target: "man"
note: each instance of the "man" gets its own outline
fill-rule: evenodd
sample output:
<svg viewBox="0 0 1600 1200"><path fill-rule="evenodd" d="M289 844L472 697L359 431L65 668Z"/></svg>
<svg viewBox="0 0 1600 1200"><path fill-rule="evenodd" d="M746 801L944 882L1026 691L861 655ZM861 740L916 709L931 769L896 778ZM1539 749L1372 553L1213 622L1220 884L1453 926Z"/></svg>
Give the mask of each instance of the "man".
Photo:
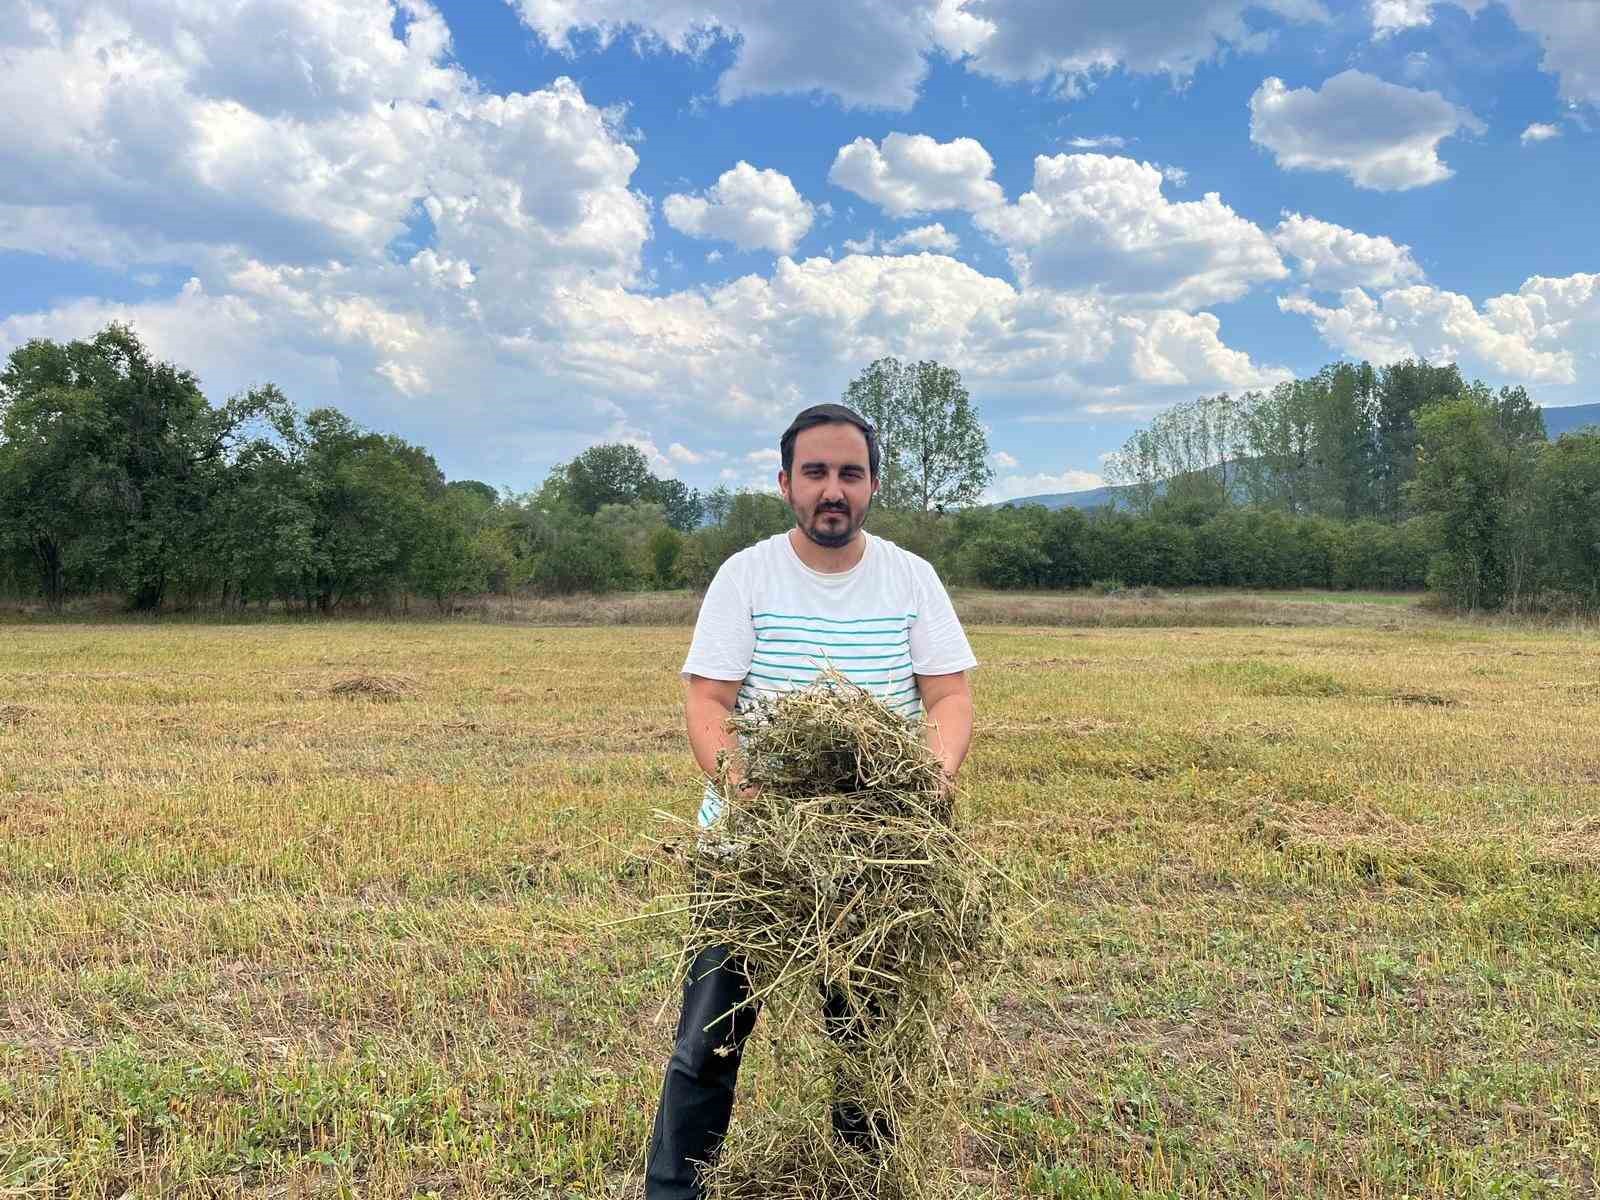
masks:
<svg viewBox="0 0 1600 1200"><path fill-rule="evenodd" d="M682 674L687 681L686 715L692 752L700 768L714 781L718 752L737 744L725 725L729 715L764 695L805 686L830 664L907 717L924 719L928 742L952 784L969 746L973 710L966 672L977 663L938 576L928 562L862 530L879 479L880 451L872 425L846 406L823 403L800 412L781 439L780 491L795 515L795 528L741 551L723 565L707 590ZM698 1172L714 1157L728 1129L741 1053L757 1014L742 967L719 946L700 953L689 970L674 1052L669 1062L649 1151L645 1200L701 1200ZM845 1101L833 1107L835 1135L863 1147L892 1134ZM698 819L703 827L715 822L723 801L708 780ZM838 1023L830 1000L824 1015Z"/></svg>

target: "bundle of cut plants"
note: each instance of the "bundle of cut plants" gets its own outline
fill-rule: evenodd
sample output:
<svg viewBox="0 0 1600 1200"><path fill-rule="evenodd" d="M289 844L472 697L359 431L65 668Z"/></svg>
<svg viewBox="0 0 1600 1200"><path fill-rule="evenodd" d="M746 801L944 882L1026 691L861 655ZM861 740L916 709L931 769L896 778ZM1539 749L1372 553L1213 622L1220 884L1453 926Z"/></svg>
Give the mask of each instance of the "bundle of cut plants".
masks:
<svg viewBox="0 0 1600 1200"><path fill-rule="evenodd" d="M809 688L776 696L729 720L740 748L722 763L720 789L726 803L716 822L696 838L684 962L706 947L728 946L743 966L783 1063L783 1076L830 1098L799 1105L810 1121L785 1118L738 1130L706 1182L713 1198L926 1196L928 1110L945 1070L940 1051L950 997L962 973L972 971L993 952L994 874L957 830L952 796L922 729L834 671ZM829 1138L831 1102L846 1102L867 1119L871 1135L850 1145Z"/></svg>

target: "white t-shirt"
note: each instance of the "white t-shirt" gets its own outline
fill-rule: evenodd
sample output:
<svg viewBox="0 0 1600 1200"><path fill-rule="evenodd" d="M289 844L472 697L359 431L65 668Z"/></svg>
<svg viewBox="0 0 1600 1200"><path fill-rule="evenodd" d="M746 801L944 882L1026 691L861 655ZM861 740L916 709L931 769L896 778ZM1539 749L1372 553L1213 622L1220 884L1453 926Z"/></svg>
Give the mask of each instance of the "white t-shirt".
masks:
<svg viewBox="0 0 1600 1200"><path fill-rule="evenodd" d="M910 719L921 718L922 704L914 676L950 674L978 665L941 581L930 563L890 542L863 532L864 551L859 563L845 572L823 573L804 565L784 532L732 555L720 568L705 594L682 675L741 682L736 708L742 711L759 697L806 686L830 665ZM722 803L709 782L699 816L703 826L715 819Z"/></svg>

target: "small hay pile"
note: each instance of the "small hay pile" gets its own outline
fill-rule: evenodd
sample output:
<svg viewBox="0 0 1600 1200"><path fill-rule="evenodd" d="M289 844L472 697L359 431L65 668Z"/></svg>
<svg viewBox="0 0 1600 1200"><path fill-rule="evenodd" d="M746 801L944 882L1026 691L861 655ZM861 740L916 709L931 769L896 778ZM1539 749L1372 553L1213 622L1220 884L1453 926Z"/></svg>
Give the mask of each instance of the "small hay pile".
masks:
<svg viewBox="0 0 1600 1200"><path fill-rule="evenodd" d="M0 704L0 726L19 726L32 717L38 715L36 710L20 704Z"/></svg>
<svg viewBox="0 0 1600 1200"><path fill-rule="evenodd" d="M710 946L729 946L745 963L755 1001L764 1006L787 1082L811 1089L801 1117L769 1114L752 1129L743 1121L706 1179L711 1200L924 1197L949 1160L936 1145L942 1079L951 1078L942 1052L948 1005L960 979L992 956L995 940L994 872L956 831L953 799L919 726L898 716L865 690L832 672L810 688L778 697L730 720L741 749L723 762L719 790L729 799L719 820L696 838L689 857L694 890L679 898L690 917L683 962ZM889 1144L851 1148L829 1136L829 1095L858 1107L876 1127L896 1131ZM729 786L735 774L754 787L740 793Z"/></svg>
<svg viewBox="0 0 1600 1200"><path fill-rule="evenodd" d="M333 684L328 691L333 695L380 700L401 699L413 693L415 685L412 680L404 676L389 674L359 674L341 679Z"/></svg>

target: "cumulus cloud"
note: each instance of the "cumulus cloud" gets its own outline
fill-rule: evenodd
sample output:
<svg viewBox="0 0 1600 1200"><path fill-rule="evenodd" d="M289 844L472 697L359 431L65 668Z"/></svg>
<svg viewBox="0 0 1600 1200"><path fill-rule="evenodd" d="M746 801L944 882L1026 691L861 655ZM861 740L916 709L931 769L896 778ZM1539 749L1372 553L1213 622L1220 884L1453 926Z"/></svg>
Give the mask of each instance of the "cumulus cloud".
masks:
<svg viewBox="0 0 1600 1200"><path fill-rule="evenodd" d="M1600 104L1600 24L1593 5L1585 0L1499 0L1513 21L1539 41L1543 49L1541 67L1558 77L1561 96L1570 102ZM1430 25L1434 10L1442 0L1372 0L1370 9L1375 37L1382 38L1400 30ZM1447 0L1473 16L1487 6L1489 0Z"/></svg>
<svg viewBox="0 0 1600 1200"><path fill-rule="evenodd" d="M575 51L574 33L591 33L603 46L620 37L632 37L643 51L659 49L694 55L719 42L732 49L732 64L717 80L717 96L726 103L751 95L789 93L833 95L847 105L903 110L912 107L927 71L924 55L932 47L939 0L810 0L803 4L764 3L747 0L511 0L526 24L550 46L567 54ZM943 24L952 36L958 36L958 15Z"/></svg>
<svg viewBox="0 0 1600 1200"><path fill-rule="evenodd" d="M1147 383L1179 386L1198 380L1214 381L1232 388L1264 388L1292 376L1286 369L1257 366L1246 353L1227 347L1220 338L1220 321L1212 314L1169 311L1147 316L1122 316L1121 323L1135 334L1132 362L1133 377Z"/></svg>
<svg viewBox="0 0 1600 1200"><path fill-rule="evenodd" d="M1097 74L1120 67L1131 72L1187 78L1201 65L1231 50L1250 52L1262 49L1270 37L1256 18L1264 11L1292 21L1319 22L1329 19L1322 0L1188 0L1177 6L1166 0L1129 0L1115 5L1098 0L818 0L801 5L747 0L509 0L528 26L553 49L573 55L585 42L574 35L585 34L602 47L624 37L645 53L664 51L697 56L713 46L727 50L733 62L716 81L717 97L725 103L756 94L828 94L850 107L911 109L926 76L928 55L940 52L983 74L1009 81L1050 81L1067 92L1083 88Z"/></svg>
<svg viewBox="0 0 1600 1200"><path fill-rule="evenodd" d="M1432 0L1370 0L1369 10L1375 38L1382 39L1401 31L1430 24Z"/></svg>
<svg viewBox="0 0 1600 1200"><path fill-rule="evenodd" d="M1557 138L1561 135L1561 129L1554 124L1536 123L1529 124L1519 137L1523 145L1541 142Z"/></svg>
<svg viewBox="0 0 1600 1200"><path fill-rule="evenodd" d="M976 214L975 222L1008 249L1014 267L1028 285L1065 290L1090 290L1188 308L1243 296L1254 283L1284 278L1288 274L1268 236L1209 192L1201 201L1171 203L1162 195L1163 175L1155 166L1120 157L1085 154L1036 157L1033 188L1014 204Z"/></svg>
<svg viewBox="0 0 1600 1200"><path fill-rule="evenodd" d="M911 229L883 243L884 250L889 253L896 253L928 251L942 253L952 253L959 248L959 238L939 222Z"/></svg>
<svg viewBox="0 0 1600 1200"><path fill-rule="evenodd" d="M1121 149L1127 145L1127 139L1114 135L1100 135L1096 136L1075 136L1066 143L1074 148L1086 150L1101 149Z"/></svg>
<svg viewBox="0 0 1600 1200"><path fill-rule="evenodd" d="M1263 235L1220 205L1156 205L1149 239L1119 227L1160 179L1120 201L1110 179L1086 179L1077 199L1037 178L1031 205L1049 201L1060 231L1101 241L1108 278L1145 271L1136 288L1055 287L1065 276L1046 248L1018 230L1016 250L1044 283L1015 285L949 257L955 233L926 223L873 248L935 252L795 260L780 249L798 239L804 202L782 176L747 166L663 211L670 223L779 250L771 268L714 286L659 291L640 266L652 230L650 204L632 185L640 154L618 111L597 106L565 78L528 93L497 94L450 65L448 29L428 4L407 0L400 23L384 0L236 0L223 19L184 0L99 0L92 6L9 0L25 19L0 24L0 91L29 121L0 130L0 243L129 268L178 261L194 278L178 292L136 304L83 299L0 319L0 354L29 337L76 338L117 319L135 325L157 354L194 367L212 396L271 379L302 405L333 401L359 420L427 444L445 467L517 482L603 438L637 443L661 469L716 469L763 427L840 388L852 369L883 354L957 362L989 412L1025 416L1062 396L1148 407L1271 372L1224 343L1214 317L1180 310L1283 270L1248 250ZM933 195L954 209L1002 209L987 154L935 142L932 168L888 140L871 148L888 167L882 195L914 212ZM260 56L316 86L286 85L247 61L256 43ZM1240 247L1231 265L1218 242L1229 234Z"/></svg>
<svg viewBox="0 0 1600 1200"><path fill-rule="evenodd" d="M1003 203L1005 197L999 185L990 178L995 164L985 148L975 139L962 137L942 144L926 134L888 134L880 145L863 136L838 151L829 173L829 181L876 204L891 216L901 217L920 213L954 209L978 211Z"/></svg>
<svg viewBox="0 0 1600 1200"><path fill-rule="evenodd" d="M952 54L967 54L968 68L1009 81L1052 81L1068 92L1081 88L1096 75L1119 67L1132 73L1163 74L1182 80L1227 50L1255 51L1264 47L1267 37L1247 14L1266 11L1291 21L1318 22L1329 19L1321 0L1186 0L1178 5L1165 0L1127 0L1115 4L1097 0L970 0L960 10L967 21L945 45Z"/></svg>
<svg viewBox="0 0 1600 1200"><path fill-rule="evenodd" d="M440 254L508 271L564 267L626 282L634 276L649 228L647 205L627 185L638 159L604 112L590 105L567 79L529 94L482 95L457 70L441 66L449 34L432 8L413 1L403 41L390 28L394 14L386 0L352 0L347 4L245 3L233 22L173 0L74 8L34 26L37 35L9 48L0 81L0 105L35 116L0 130L0 246L33 246L44 223L56 229L45 242L65 255L105 262L172 261L195 263L242 251L284 262L374 258L405 231L421 205L435 224ZM279 93L257 66L291 47L303 79L322 91L314 107L304 86ZM258 57L246 51L252 38L266 47ZM237 58L239 72L216 66Z"/></svg>
<svg viewBox="0 0 1600 1200"><path fill-rule="evenodd" d="M1560 95L1569 102L1600 105L1600 15L1593 4L1576 3L1572 0L1504 0L1514 21L1537 38L1543 48L1542 69L1558 76Z"/></svg>
<svg viewBox="0 0 1600 1200"><path fill-rule="evenodd" d="M663 214L669 225L691 237L729 241L742 250L766 249L779 254L790 254L814 222L814 210L785 175L772 169L757 169L743 160L721 175L715 185L702 195L671 194L663 201Z"/></svg>
<svg viewBox="0 0 1600 1200"><path fill-rule="evenodd" d="M1358 186L1382 191L1405 190L1446 180L1454 173L1438 158L1438 142L1463 130L1480 133L1483 127L1476 117L1437 94L1388 83L1358 70L1348 70L1327 80L1321 89L1290 89L1277 77L1268 77L1250 99L1252 141L1272 151L1283 169L1342 171Z"/></svg>
<svg viewBox="0 0 1600 1200"><path fill-rule="evenodd" d="M1020 465L1018 460L1007 452L997 450L990 454L990 461L994 466L1004 469L1013 469Z"/></svg>
<svg viewBox="0 0 1600 1200"><path fill-rule="evenodd" d="M1467 365L1526 382L1573 385L1580 377L1579 347L1591 345L1600 331L1600 274L1577 274L1562 278L1532 277L1516 292L1493 297L1480 308L1463 295L1424 285L1393 289L1374 295L1358 287L1343 292L1337 305L1323 306L1304 296L1283 297L1279 302L1281 310L1307 316L1327 343L1348 354L1383 362L1416 355L1442 360L1461 360Z"/></svg>
<svg viewBox="0 0 1600 1200"><path fill-rule="evenodd" d="M1297 213L1286 213L1271 237L1279 250L1297 260L1297 275L1313 288L1334 292L1354 287L1391 287L1422 279L1424 272L1414 259L1409 246L1398 244L1386 237L1368 235Z"/></svg>

